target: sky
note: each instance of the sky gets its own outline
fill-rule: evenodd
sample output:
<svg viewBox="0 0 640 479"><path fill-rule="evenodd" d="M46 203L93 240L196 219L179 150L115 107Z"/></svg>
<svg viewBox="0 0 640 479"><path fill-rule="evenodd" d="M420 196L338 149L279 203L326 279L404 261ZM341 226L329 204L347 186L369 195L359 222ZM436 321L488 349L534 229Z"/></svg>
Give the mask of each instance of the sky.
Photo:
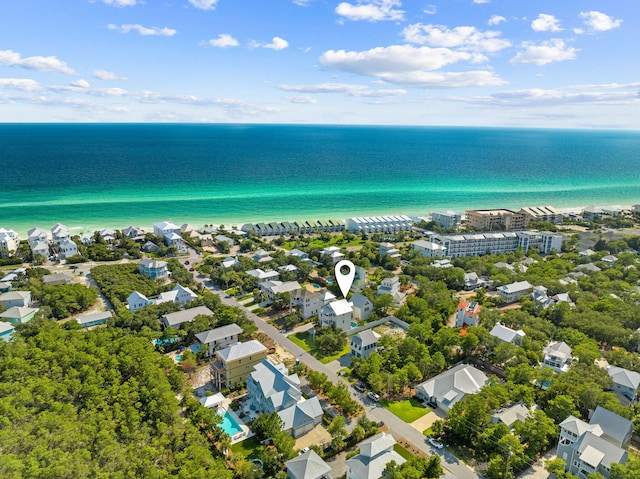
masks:
<svg viewBox="0 0 640 479"><path fill-rule="evenodd" d="M640 4L635 0L106 0L6 0L0 3L0 122L176 122L358 124L640 129L640 64L637 43L640 38Z"/></svg>

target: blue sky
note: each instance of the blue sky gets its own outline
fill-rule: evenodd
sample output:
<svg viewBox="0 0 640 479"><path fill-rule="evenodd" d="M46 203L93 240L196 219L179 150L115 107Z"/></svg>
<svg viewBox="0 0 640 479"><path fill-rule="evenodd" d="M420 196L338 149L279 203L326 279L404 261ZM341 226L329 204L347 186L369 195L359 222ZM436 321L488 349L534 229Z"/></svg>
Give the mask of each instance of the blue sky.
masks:
<svg viewBox="0 0 640 479"><path fill-rule="evenodd" d="M575 128L640 128L640 67L637 50L640 28L640 7L635 0L564 1L554 0L157 0L23 0L3 3L0 9L0 122L223 122L507 126Z"/></svg>

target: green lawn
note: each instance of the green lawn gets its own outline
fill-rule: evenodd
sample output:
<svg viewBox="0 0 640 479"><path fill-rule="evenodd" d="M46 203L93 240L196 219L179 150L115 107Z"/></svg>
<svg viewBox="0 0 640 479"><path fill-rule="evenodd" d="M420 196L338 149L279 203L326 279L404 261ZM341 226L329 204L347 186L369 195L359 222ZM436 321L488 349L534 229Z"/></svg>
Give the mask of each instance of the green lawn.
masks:
<svg viewBox="0 0 640 479"><path fill-rule="evenodd" d="M315 348L313 335L311 335L306 332L299 332L287 337L297 345L314 356L318 360L325 364L338 359L344 355L349 353L350 349L348 341L343 350L331 355L326 355L326 353Z"/></svg>
<svg viewBox="0 0 640 479"><path fill-rule="evenodd" d="M430 412L430 409L424 407L416 398L412 398L402 401L381 401L381 404L387 409L404 421L410 423L420 418Z"/></svg>
<svg viewBox="0 0 640 479"><path fill-rule="evenodd" d="M295 241L287 241L281 246L285 249L290 250L296 247L304 249L305 248L324 248L329 246L348 247L358 246L362 245L366 242L359 237L357 237L353 240L348 242L344 241L341 235L335 235L337 236L332 236L330 242L323 241L319 238L315 238L309 242L308 247Z"/></svg>
<svg viewBox="0 0 640 479"><path fill-rule="evenodd" d="M234 454L243 456L245 458L250 458L253 454L255 450L261 443L254 436L237 443L231 445L231 450Z"/></svg>
<svg viewBox="0 0 640 479"><path fill-rule="evenodd" d="M394 451L396 452L405 459L409 460L414 457L413 454L404 447L401 445L396 443L395 445L394 443Z"/></svg>

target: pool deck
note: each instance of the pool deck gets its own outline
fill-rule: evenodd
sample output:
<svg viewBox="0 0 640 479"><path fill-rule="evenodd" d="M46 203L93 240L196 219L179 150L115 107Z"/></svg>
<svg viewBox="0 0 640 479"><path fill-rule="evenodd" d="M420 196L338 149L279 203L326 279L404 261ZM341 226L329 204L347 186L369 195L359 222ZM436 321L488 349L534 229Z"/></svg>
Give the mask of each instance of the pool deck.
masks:
<svg viewBox="0 0 640 479"><path fill-rule="evenodd" d="M226 398L219 407L218 412L224 411L228 412L240 428L241 432L238 433L231 437L231 444L234 444L248 438L253 436L254 434L250 429L238 415L230 408L231 400Z"/></svg>

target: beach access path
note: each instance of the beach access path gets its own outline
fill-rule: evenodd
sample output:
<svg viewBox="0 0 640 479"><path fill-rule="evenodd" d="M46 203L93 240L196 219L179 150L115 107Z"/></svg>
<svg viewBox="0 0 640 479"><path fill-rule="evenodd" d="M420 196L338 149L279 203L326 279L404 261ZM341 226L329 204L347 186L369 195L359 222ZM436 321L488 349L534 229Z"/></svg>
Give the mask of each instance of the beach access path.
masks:
<svg viewBox="0 0 640 479"><path fill-rule="evenodd" d="M483 478L446 449L437 449L428 444L427 439L424 435L383 407L355 390L349 383L330 370L318 360L288 339L285 335L236 301L235 298L229 296L222 290L205 278L195 273L195 279L220 297L223 303L229 306L238 307L246 313L248 318L254 322L260 331L268 336L288 351L295 357L312 369L326 374L329 380L336 384L341 382L347 385L351 397L363 405L368 417L375 422L383 421L396 440L403 438L410 443L417 449L430 456L436 454L440 456L446 479L479 479ZM194 255L193 260L198 261L199 257Z"/></svg>

